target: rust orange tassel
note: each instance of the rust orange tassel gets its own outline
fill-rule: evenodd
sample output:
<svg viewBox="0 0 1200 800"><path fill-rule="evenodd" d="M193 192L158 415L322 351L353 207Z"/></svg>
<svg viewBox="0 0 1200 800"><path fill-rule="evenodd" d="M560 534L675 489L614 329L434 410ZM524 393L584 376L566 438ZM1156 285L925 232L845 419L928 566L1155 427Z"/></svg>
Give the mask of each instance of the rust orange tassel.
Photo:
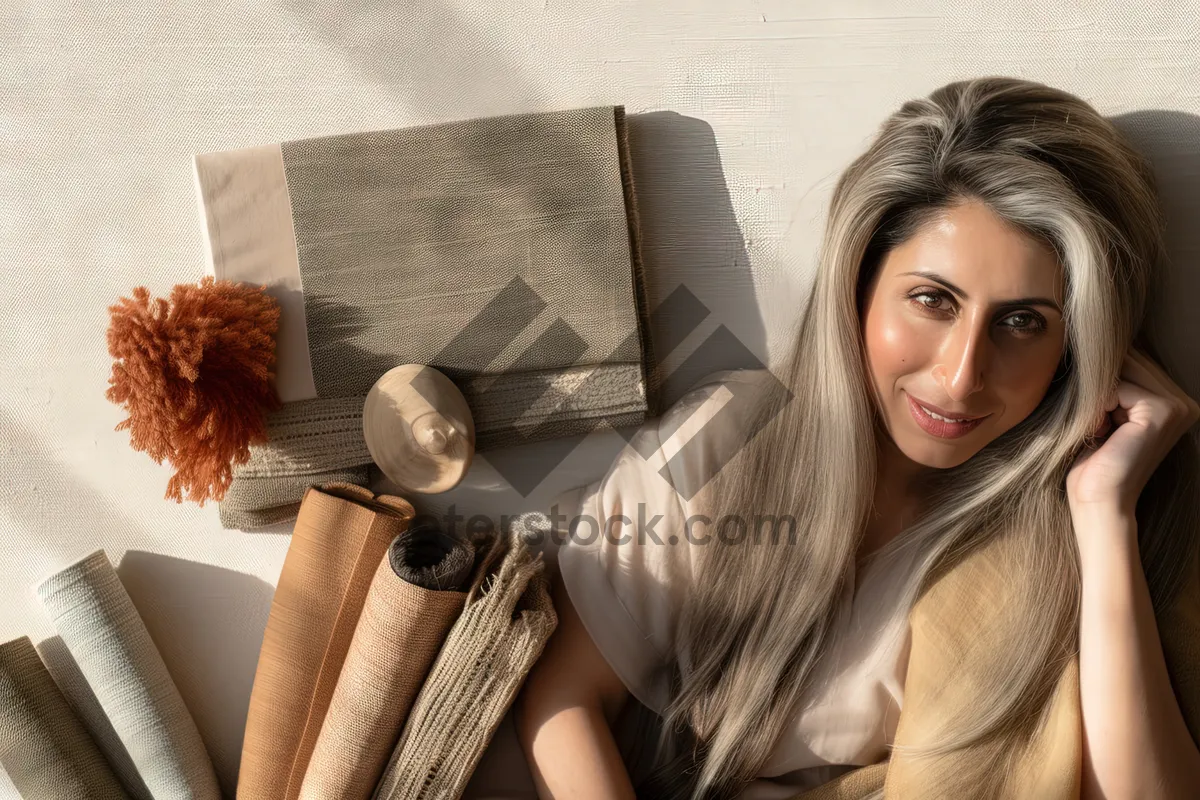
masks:
<svg viewBox="0 0 1200 800"><path fill-rule="evenodd" d="M147 452L159 464L168 459L175 470L167 485L166 498L182 502L185 498L203 505L206 499L222 500L231 482L233 466L250 460L249 445L266 442L266 412L281 405L274 388L275 339L281 310L263 287L206 277L197 284L178 284L172 290L169 302L162 298L152 300L146 287L135 287L132 298L123 297L108 309L112 317L107 333L108 351L115 360L105 397L123 406L129 415L115 429L130 431L132 448Z"/></svg>

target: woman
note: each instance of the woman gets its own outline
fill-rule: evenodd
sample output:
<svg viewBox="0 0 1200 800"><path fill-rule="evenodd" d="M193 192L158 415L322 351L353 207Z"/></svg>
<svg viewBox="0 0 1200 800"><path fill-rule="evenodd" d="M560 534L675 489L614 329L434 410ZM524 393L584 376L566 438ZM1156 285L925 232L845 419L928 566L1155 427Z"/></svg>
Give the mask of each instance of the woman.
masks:
<svg viewBox="0 0 1200 800"><path fill-rule="evenodd" d="M663 718L654 770L639 784L639 797L784 797L886 759L888 796L1011 797L1062 778L1046 771L1055 735L1069 741L1063 708L1082 706L1082 766L1062 796L1154 796L1152 786L1200 786L1196 712L1176 703L1154 630L1154 615L1170 609L1194 571L1198 527L1195 444L1184 432L1200 417L1200 407L1170 379L1141 334L1148 291L1162 253L1161 222L1150 167L1107 120L1074 95L1032 82L991 76L949 84L898 109L835 186L813 291L779 381L764 370L733 371L684 398L618 458L601 483L586 488L583 507L602 521L660 514L659 538L678 534L697 509L745 535L679 536L674 544L623 536L572 536L559 550L555 594L562 622L517 700L518 727L541 797L631 797L634 785L610 730L631 694ZM787 542L756 523L765 517L796 522ZM754 397L753 407L722 415L711 403L718 392L728 404ZM861 796L883 796L878 781Z"/></svg>

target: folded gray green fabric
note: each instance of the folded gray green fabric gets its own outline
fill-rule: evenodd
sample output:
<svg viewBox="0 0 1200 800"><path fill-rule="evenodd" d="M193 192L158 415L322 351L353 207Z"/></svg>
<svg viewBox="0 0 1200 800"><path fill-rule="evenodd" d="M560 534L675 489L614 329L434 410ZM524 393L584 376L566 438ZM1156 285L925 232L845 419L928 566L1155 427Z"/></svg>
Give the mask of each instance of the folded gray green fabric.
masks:
<svg viewBox="0 0 1200 800"><path fill-rule="evenodd" d="M184 798L188 800L221 800L216 776L195 724L145 626L106 554L100 549L44 580L36 591L87 685L62 687L129 794L138 798ZM76 700L71 695L88 692L95 697Z"/></svg>
<svg viewBox="0 0 1200 800"><path fill-rule="evenodd" d="M246 478L309 475L371 463L362 438L361 412L366 393L384 372L403 363L427 364L444 372L462 391L473 414L477 451L588 432L602 424L635 425L658 412L660 376L650 341L649 313L624 106L601 106L470 119L407 128L328 136L194 157L206 239L216 277L266 284L282 299L276 382L286 403L268 419L268 445L253 447L251 461L234 470L234 485ZM299 503L304 486L295 481L290 502Z"/></svg>
<svg viewBox="0 0 1200 800"><path fill-rule="evenodd" d="M540 552L534 556L522 538L494 534L477 548L477 564L464 610L451 627L419 693L372 800L411 800L460 797L499 725L557 623Z"/></svg>
<svg viewBox="0 0 1200 800"><path fill-rule="evenodd" d="M0 765L22 797L31 800L124 800L127 796L96 744L53 680L29 638L21 637L0 645Z"/></svg>

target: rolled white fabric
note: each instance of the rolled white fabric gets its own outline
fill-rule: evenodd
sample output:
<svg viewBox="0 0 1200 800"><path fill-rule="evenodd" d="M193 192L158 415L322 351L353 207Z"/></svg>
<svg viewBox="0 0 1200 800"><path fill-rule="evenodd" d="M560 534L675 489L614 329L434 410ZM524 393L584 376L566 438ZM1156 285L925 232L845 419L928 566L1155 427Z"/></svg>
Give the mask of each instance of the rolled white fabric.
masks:
<svg viewBox="0 0 1200 800"><path fill-rule="evenodd" d="M37 588L38 596L85 679L105 718L97 718L95 704L84 702L74 704L130 794L136 797L190 800L222 800L216 776L198 730L144 624L106 554L100 549L45 580Z"/></svg>

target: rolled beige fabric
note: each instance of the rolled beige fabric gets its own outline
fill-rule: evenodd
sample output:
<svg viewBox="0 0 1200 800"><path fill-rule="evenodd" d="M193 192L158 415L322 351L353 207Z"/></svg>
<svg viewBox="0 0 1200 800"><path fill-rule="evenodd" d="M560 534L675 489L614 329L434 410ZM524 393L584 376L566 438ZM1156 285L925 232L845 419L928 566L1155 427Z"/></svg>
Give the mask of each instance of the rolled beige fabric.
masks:
<svg viewBox="0 0 1200 800"><path fill-rule="evenodd" d="M464 611L454 623L419 694L373 797L379 800L407 800L460 797L495 732L557 623L540 552L534 557L521 537L496 537L482 548L486 553L474 575Z"/></svg>
<svg viewBox="0 0 1200 800"><path fill-rule="evenodd" d="M397 537L377 570L300 791L301 800L365 800L371 796L412 705L449 630L463 610L474 563L474 548L470 543L429 526L418 525Z"/></svg>
<svg viewBox="0 0 1200 800"><path fill-rule="evenodd" d="M128 797L94 741L53 680L29 638L21 637L0 645L0 764L22 797L32 800L123 800Z"/></svg>
<svg viewBox="0 0 1200 800"><path fill-rule="evenodd" d="M263 477L239 477L231 484L230 489L219 505L219 517L223 528L251 531L294 520L299 512L300 499L309 486L342 483L365 486L370 483L371 468L367 465L358 467L334 470L317 474L284 475Z"/></svg>
<svg viewBox="0 0 1200 800"><path fill-rule="evenodd" d="M416 510L403 498L375 494L364 488L348 484L332 483L310 488L305 492L271 607L251 693L236 796L250 800L297 797L373 579L391 542L408 528Z"/></svg>
<svg viewBox="0 0 1200 800"><path fill-rule="evenodd" d="M220 800L221 795L214 769L194 721L143 622L105 552L100 549L44 580L36 590L87 686L60 684L82 716L85 724L126 790L135 797Z"/></svg>

